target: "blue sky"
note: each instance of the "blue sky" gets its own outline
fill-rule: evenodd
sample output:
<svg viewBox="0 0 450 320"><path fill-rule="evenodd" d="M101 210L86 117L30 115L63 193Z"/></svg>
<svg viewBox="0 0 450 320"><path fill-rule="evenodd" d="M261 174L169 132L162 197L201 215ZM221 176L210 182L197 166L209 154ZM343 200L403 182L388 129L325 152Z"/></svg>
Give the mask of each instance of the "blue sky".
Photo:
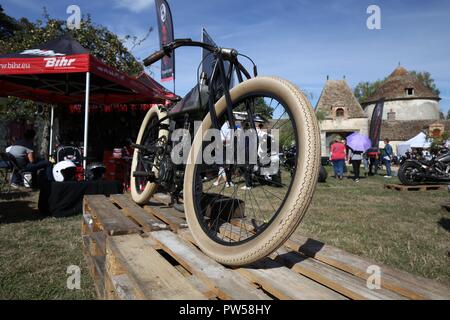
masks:
<svg viewBox="0 0 450 320"><path fill-rule="evenodd" d="M450 1L393 0L389 1L343 0L258 0L169 0L174 18L175 37L199 39L201 27L205 27L220 46L233 47L250 56L257 62L260 75L277 75L291 80L304 90L312 94L312 101L315 106L328 74L333 79L341 79L345 76L350 85L354 86L361 81L372 81L389 75L399 62L409 70L429 71L435 79L441 93L441 109L446 113L450 108ZM156 26L156 16L153 0L111 0L107 1L89 0L0 0L6 12L15 17L26 17L32 20L42 17L42 6L46 7L51 16L66 19L66 7L71 4L79 5L83 14L90 14L95 22L106 26L112 31L122 36L128 34L143 37L151 25L156 31L139 47L132 51L141 60L159 47ZM196 70L200 60L200 49L186 48L178 51L176 58L177 94L183 95L195 84ZM382 30L370 30L366 27L367 7L373 3L381 8ZM159 71L156 66L151 68L159 81ZM169 90L173 85L167 83Z"/></svg>

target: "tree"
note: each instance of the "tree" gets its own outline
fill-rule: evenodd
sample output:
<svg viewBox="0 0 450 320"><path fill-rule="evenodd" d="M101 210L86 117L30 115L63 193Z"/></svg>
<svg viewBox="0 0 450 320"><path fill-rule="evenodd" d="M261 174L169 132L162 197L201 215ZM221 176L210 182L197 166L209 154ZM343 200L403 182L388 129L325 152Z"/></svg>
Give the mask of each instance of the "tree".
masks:
<svg viewBox="0 0 450 320"><path fill-rule="evenodd" d="M362 82L358 83L354 90L354 94L360 103L362 102L375 93L380 86L383 82L385 80L378 80L374 82Z"/></svg>
<svg viewBox="0 0 450 320"><path fill-rule="evenodd" d="M20 29L20 26L18 22L13 18L5 14L3 9L1 5L0 6L0 39L5 39L12 36L14 32Z"/></svg>
<svg viewBox="0 0 450 320"><path fill-rule="evenodd" d="M90 16L83 17L81 24L81 28L73 31L68 30L67 26L65 21L51 18L44 8L44 20L39 20L32 22L25 18L17 20L7 15L0 6L0 53L7 53L29 49L63 35L68 32L84 47L88 49L92 55L103 61L107 64L117 69L130 75L135 76L143 71L143 67L128 50L124 44L126 40L138 41L135 37L127 36L123 39L120 38L105 27L93 23ZM7 102L0 110L0 119L7 120L33 120L36 104L18 99L9 98Z"/></svg>
<svg viewBox="0 0 450 320"><path fill-rule="evenodd" d="M251 106L252 110L254 113L259 115L266 119L271 119L273 116L274 108L268 105L265 101L263 97L259 97L255 99L254 100L254 109L253 107L253 103ZM236 109L236 111L238 111L242 112L246 111L246 107L245 104L240 104Z"/></svg>
<svg viewBox="0 0 450 320"><path fill-rule="evenodd" d="M92 55L122 72L135 76L143 71L143 66L135 58L124 45L125 41L130 40L136 41L136 37L126 36L123 40L103 26L93 23L89 15L83 17L80 28L72 31L68 29L65 21L51 18L44 8L44 20L38 20L35 22L31 22L24 18L17 21L0 11L0 33L3 25L9 25L8 29L4 28L8 32L13 31L11 35L7 37L0 37L0 53L4 53L28 49L56 38L68 32L84 47L90 51ZM11 21L17 22L11 27ZM1 21L7 22L1 25Z"/></svg>
<svg viewBox="0 0 450 320"><path fill-rule="evenodd" d="M409 73L417 77L416 78L428 88L433 91L433 93L437 95L438 96L440 95L440 91L437 87L434 80L429 72L422 72L412 71Z"/></svg>
<svg viewBox="0 0 450 320"><path fill-rule="evenodd" d="M450 108L447 113L446 120L450 120Z"/></svg>
<svg viewBox="0 0 450 320"><path fill-rule="evenodd" d="M319 122L321 122L325 120L326 119L326 115L325 112L318 110L320 111L316 111L316 117Z"/></svg>

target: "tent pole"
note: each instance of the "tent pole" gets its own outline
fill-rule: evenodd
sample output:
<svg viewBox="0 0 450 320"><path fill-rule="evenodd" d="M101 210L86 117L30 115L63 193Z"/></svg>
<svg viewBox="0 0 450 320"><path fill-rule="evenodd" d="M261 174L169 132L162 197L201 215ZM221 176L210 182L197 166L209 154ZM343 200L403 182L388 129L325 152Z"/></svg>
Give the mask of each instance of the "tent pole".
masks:
<svg viewBox="0 0 450 320"><path fill-rule="evenodd" d="M83 167L85 171L86 169L87 161L88 139L88 130L89 110L89 104L90 84L90 72L86 72L86 78L85 99L85 108L84 129L84 133L83 154Z"/></svg>
<svg viewBox="0 0 450 320"><path fill-rule="evenodd" d="M52 154L53 138L54 118L54 105L51 105L51 110L50 127L50 133L49 150L49 158Z"/></svg>

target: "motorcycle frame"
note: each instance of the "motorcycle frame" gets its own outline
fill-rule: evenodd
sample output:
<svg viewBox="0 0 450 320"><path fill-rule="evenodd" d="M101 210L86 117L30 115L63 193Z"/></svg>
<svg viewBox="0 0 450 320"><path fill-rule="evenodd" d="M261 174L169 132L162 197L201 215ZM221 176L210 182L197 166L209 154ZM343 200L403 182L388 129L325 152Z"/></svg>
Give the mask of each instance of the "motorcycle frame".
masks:
<svg viewBox="0 0 450 320"><path fill-rule="evenodd" d="M213 128L221 130L215 108L216 100L216 92L213 87L217 79L222 86L223 90L223 95L225 98L227 107L226 112L231 129L235 127L235 123L233 113L233 107L229 85L234 71L236 73L239 84L243 82L252 78L252 77L245 67L241 64L237 58L239 54L236 50L217 47L201 42L192 41L191 39L178 39L173 42L163 47L163 48L144 60L144 65L147 66L161 59L165 56L170 56L174 50L180 47L200 47L205 49L215 56L215 62L212 74L207 83L209 97L207 105L207 109L210 114ZM191 120L186 112L182 111L173 115L169 114L148 127L148 131L156 127L161 128L166 125L162 123L168 119L172 122L169 126L169 131L168 142L170 142L172 130L170 129L176 122L175 118L185 114L183 126L185 127ZM248 120L252 128L256 131L256 125L254 120L254 115L249 103L245 103ZM152 152L154 148L147 148L141 145L132 144L131 146L147 152ZM230 62L230 67L226 75L224 61ZM253 64L255 78L257 75L257 67L250 58L243 56L250 60ZM207 113L203 112L201 116L202 121ZM199 80L196 86L200 86ZM141 161L146 161L142 158Z"/></svg>

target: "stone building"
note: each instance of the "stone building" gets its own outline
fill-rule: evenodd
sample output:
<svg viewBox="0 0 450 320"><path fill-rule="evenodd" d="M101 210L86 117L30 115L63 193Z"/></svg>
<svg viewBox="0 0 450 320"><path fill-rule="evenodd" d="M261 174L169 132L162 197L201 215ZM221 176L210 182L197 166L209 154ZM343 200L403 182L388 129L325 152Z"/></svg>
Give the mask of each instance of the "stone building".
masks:
<svg viewBox="0 0 450 320"><path fill-rule="evenodd" d="M450 132L450 121L440 119L440 108L439 104L440 98L431 90L425 86L413 75L399 65L380 86L374 94L368 98L360 105L345 80L328 80L325 85L315 111L323 118L320 122L322 149L322 156L328 156L330 144L336 135L346 136L354 132L359 132L368 136L371 118L376 102L383 97L385 100L381 133L381 139L386 138L390 139L395 151L397 145L412 138L422 131L431 136L435 136L444 132ZM384 143L380 140L380 147L384 148Z"/></svg>
<svg viewBox="0 0 450 320"><path fill-rule="evenodd" d="M445 130L449 125L449 123L440 119L440 107L439 105L440 97L431 90L422 84L418 79L402 66L398 66L380 86L374 94L365 100L362 104L366 114L370 120L376 102L383 97L385 98L383 117L383 121L381 133L383 137L390 139L395 151L395 146L412 138L422 131L430 135L433 135L429 128L437 127L441 130ZM384 147L384 143L380 142L380 147Z"/></svg>
<svg viewBox="0 0 450 320"><path fill-rule="evenodd" d="M340 136L345 137L352 133L359 132L368 136L369 126L368 118L353 93L351 89L345 80L327 80L324 88L318 101L316 109L316 113L320 114L321 119L320 123L321 135L322 155L325 156L329 155L330 145L336 136Z"/></svg>
<svg viewBox="0 0 450 320"><path fill-rule="evenodd" d="M404 121L427 120L440 120L440 109L439 104L440 98L431 90L422 84L415 76L411 74L404 68L399 65L381 85L376 92L362 103L362 106L370 120L375 105L378 100L384 97L385 99L383 116L383 120L390 121Z"/></svg>

